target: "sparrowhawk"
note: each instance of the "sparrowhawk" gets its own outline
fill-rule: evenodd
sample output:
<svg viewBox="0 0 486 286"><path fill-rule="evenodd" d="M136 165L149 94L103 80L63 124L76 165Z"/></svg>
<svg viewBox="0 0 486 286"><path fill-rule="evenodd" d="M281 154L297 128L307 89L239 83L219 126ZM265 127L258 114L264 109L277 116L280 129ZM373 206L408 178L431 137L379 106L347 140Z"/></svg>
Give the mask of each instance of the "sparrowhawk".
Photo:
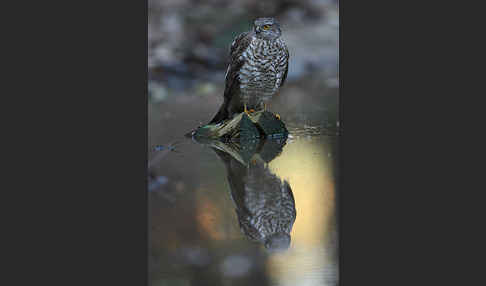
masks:
<svg viewBox="0 0 486 286"><path fill-rule="evenodd" d="M285 82L287 75L289 54L288 49L285 43L281 38L281 32L280 25L274 18L259 18L254 21L252 30L241 34L235 38L231 45L230 52L230 62L226 71L225 80L224 101L218 112L209 124L218 123L226 119L231 118L234 114L243 112L247 113L259 109L266 109L266 104Z"/></svg>

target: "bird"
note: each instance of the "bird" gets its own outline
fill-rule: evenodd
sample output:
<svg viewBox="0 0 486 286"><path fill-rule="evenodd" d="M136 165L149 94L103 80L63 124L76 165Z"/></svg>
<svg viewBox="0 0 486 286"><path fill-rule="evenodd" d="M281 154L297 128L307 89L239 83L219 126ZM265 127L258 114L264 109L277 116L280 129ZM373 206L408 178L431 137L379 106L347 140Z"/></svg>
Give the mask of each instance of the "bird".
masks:
<svg viewBox="0 0 486 286"><path fill-rule="evenodd" d="M286 80L288 72L289 52L286 44L281 37L282 33L280 24L275 18L258 18L254 20L252 30L243 33L237 36L233 41L230 47L230 51L229 64L226 71L225 78L224 101L217 113L208 124L215 124L231 118L236 114L243 112L248 114L256 110L261 109L266 110L266 104L279 90L284 84Z"/></svg>
<svg viewBox="0 0 486 286"><path fill-rule="evenodd" d="M235 209L240 228L244 235L252 241L262 243L267 250L272 251L281 251L289 248L291 240L290 234L296 218L296 213L295 202L291 187L288 181L282 179L277 176L269 169L267 161L271 161L272 159L263 160L257 156L250 164L246 165L237 160L230 154L219 149L213 148L213 149L224 164L227 172L227 178L230 188L231 198L235 205ZM284 143L277 145L273 144L268 146L268 148L274 148L279 149ZM272 152L276 158L280 152ZM240 150L246 149L245 146L240 146Z"/></svg>
<svg viewBox="0 0 486 286"><path fill-rule="evenodd" d="M268 167L263 164L255 163L257 164L251 164L247 170L246 176L242 178L244 182L244 192L232 192L233 198L237 205L237 215L241 230L252 240L262 242L267 250L280 250L287 249L290 245L290 233L296 217L295 203L291 187L287 181L281 179L271 172Z"/></svg>

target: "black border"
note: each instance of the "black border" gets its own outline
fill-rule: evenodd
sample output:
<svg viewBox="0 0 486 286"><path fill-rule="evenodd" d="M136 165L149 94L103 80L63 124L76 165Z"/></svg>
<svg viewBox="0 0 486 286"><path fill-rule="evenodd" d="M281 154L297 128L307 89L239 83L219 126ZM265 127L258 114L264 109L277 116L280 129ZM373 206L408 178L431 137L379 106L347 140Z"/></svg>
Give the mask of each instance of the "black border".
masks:
<svg viewBox="0 0 486 286"><path fill-rule="evenodd" d="M84 1L73 3L43 3L38 5L24 4L22 15L12 21L12 29L18 29L14 39L4 39L14 45L16 50L5 54L14 61L9 75L19 75L19 79L5 96L20 101L10 107L19 106L11 122L20 124L12 135L5 134L6 138L13 138L18 149L10 153L17 154L8 166L21 174L12 181L9 193L18 197L18 203L9 213L9 219L15 220L12 230L3 229L3 233L13 236L12 243L4 244L13 251L11 257L4 256L11 266L19 268L10 280L19 282L32 279L34 283L57 285L148 285L147 248L148 239L147 202L147 1L89 2ZM11 205L14 200L4 200ZM11 276L13 269L6 272Z"/></svg>

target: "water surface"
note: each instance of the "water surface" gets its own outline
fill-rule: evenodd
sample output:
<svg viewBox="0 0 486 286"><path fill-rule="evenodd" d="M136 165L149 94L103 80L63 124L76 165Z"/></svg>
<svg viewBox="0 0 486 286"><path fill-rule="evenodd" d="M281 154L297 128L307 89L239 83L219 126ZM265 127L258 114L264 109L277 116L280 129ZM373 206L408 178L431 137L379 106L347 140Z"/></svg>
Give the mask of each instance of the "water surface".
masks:
<svg viewBox="0 0 486 286"><path fill-rule="evenodd" d="M337 209L338 136L335 106L337 101L337 91L323 96L317 93L299 95L299 105L288 104L295 99L282 99L273 105L274 110L278 110L290 133L287 139L261 141L238 144L219 144L208 142L201 143L184 137L185 133L210 119L217 108L207 104L204 98L179 98L149 107L149 165L150 275L151 285L336 285L338 278L338 239L336 215Z"/></svg>

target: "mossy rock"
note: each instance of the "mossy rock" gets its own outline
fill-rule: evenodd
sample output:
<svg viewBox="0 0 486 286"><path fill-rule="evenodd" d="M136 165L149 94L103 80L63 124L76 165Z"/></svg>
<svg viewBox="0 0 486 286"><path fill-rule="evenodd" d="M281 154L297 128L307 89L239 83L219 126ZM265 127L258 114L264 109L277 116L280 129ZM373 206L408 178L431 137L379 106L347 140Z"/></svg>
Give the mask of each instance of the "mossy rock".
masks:
<svg viewBox="0 0 486 286"><path fill-rule="evenodd" d="M238 114L231 119L222 122L217 124L211 124L202 126L186 135L198 139L220 139L224 141L242 141L253 140L261 138L282 138L288 136L288 131L285 126L285 125L277 116L270 112L266 111L258 111L248 115L245 113Z"/></svg>

